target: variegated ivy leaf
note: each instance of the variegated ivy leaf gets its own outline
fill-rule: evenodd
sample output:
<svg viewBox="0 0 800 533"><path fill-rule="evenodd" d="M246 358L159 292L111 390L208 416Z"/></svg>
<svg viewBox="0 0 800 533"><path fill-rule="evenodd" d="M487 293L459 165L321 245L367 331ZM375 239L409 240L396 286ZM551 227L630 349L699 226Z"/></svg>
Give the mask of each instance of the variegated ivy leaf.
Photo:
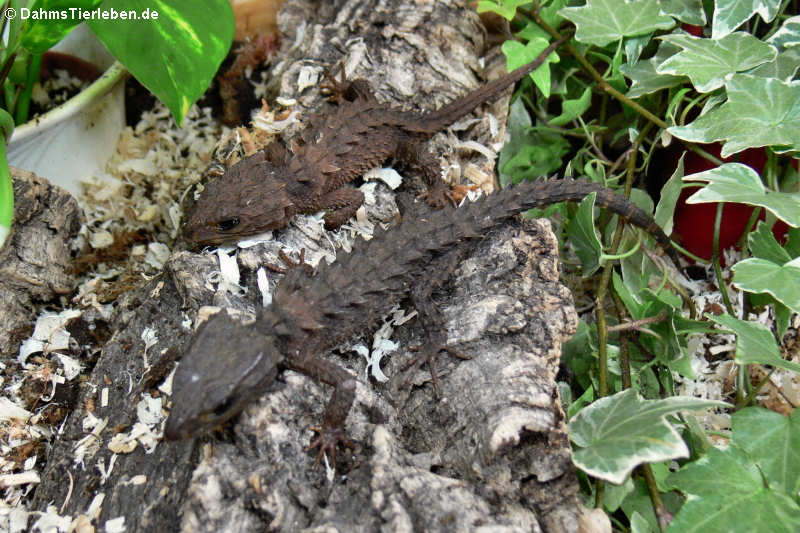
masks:
<svg viewBox="0 0 800 533"><path fill-rule="evenodd" d="M794 46L779 53L775 60L764 64L748 72L748 74L761 77L779 79L785 82L790 82L800 66L800 46Z"/></svg>
<svg viewBox="0 0 800 533"><path fill-rule="evenodd" d="M745 71L775 59L777 52L772 46L761 41L749 33L737 32L718 40L705 38L699 38L687 35L667 35L660 38L682 48L680 52L664 61L656 70L660 74L683 75L688 76L698 92L710 92L722 86L727 78L737 72Z"/></svg>
<svg viewBox="0 0 800 533"><path fill-rule="evenodd" d="M689 456L689 450L677 431L665 418L669 414L684 410L694 410L712 407L727 407L726 403L686 397L673 397L661 400L644 400L631 388L609 397L601 398L578 413L568 424L569 437L578 448L574 452L573 461L579 468L593 476L617 484L622 483L634 467L643 463L649 463Z"/></svg>
<svg viewBox="0 0 800 533"><path fill-rule="evenodd" d="M800 364L783 359L774 336L768 328L760 323L738 319L726 313L716 316L707 313L705 317L736 334L736 344L734 360L739 365L756 364L766 364L794 371L800 373Z"/></svg>
<svg viewBox="0 0 800 533"><path fill-rule="evenodd" d="M684 23L697 26L705 26L707 22L702 0L662 0L659 5L661 13L671 16Z"/></svg>
<svg viewBox="0 0 800 533"><path fill-rule="evenodd" d="M782 264L778 264L768 260L759 258L749 258L735 264L732 268L734 272L733 284L744 291L755 293L765 293L769 294L795 312L800 312L800 257Z"/></svg>
<svg viewBox="0 0 800 533"><path fill-rule="evenodd" d="M781 0L715 0L715 5L712 26L712 36L715 40L721 38L733 32L738 27L757 13L766 22L771 22L778 12Z"/></svg>
<svg viewBox="0 0 800 533"><path fill-rule="evenodd" d="M665 88L669 88L683 83L685 77L666 74L659 74L656 70L665 60L679 52L680 48L667 42L661 42L656 53L652 58L632 64L628 63L621 65L620 70L624 76L630 79L632 83L626 96L630 98L637 98L642 95L652 93Z"/></svg>
<svg viewBox="0 0 800 533"><path fill-rule="evenodd" d="M709 182L686 200L687 204L726 202L744 203L749 205L763 207L792 227L800 227L800 193L773 192L766 189L758 173L749 166L739 163L727 163L718 167L702 172L684 176L683 182L702 181Z"/></svg>
<svg viewBox="0 0 800 533"><path fill-rule="evenodd" d="M577 7L572 7L561 9L559 14L571 21L578 27L575 37L578 41L603 47L624 37L644 35L659 30L667 30L675 26L675 21L670 17L659 13L659 0L634 0L623 2L616 0L588 0L585 6Z"/></svg>
<svg viewBox="0 0 800 533"><path fill-rule="evenodd" d="M668 132L675 136L685 140L702 143L711 143L717 141L726 141L720 153L724 158L751 147L772 146L778 152L800 150L800 81L788 83L775 79L738 74L725 84L728 97L728 101L703 115L688 125L669 127Z"/></svg>
<svg viewBox="0 0 800 533"><path fill-rule="evenodd" d="M781 50L792 47L800 46L800 16L794 16L784 21L780 29L766 41Z"/></svg>

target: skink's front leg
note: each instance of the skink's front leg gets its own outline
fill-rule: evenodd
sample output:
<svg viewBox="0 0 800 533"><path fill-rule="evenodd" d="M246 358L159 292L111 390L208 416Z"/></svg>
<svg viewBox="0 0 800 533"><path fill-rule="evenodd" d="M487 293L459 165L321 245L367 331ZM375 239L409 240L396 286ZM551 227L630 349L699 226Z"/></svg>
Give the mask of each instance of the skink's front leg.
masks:
<svg viewBox="0 0 800 533"><path fill-rule="evenodd" d="M319 381L335 387L324 413L322 426L311 428L320 434L309 446L308 450L318 449L317 461L321 460L323 454L328 453L334 466L336 465L336 450L338 443L353 449L353 444L347 436L344 428L344 424L354 400L356 387L355 377L349 372L335 364L316 357L284 362L284 366L288 368L305 374Z"/></svg>

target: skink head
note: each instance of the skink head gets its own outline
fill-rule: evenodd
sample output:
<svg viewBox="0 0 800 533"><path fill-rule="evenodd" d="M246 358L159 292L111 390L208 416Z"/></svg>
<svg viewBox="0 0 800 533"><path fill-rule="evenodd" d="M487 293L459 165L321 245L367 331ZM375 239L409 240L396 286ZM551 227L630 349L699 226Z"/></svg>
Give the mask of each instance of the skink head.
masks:
<svg viewBox="0 0 800 533"><path fill-rule="evenodd" d="M249 403L258 398L275 378L281 355L275 347L273 338L259 333L253 325L247 327L224 312L219 312L200 327L178 367L173 380L172 407L166 426L165 435L170 440L191 438L216 427L237 414Z"/></svg>
<svg viewBox="0 0 800 533"><path fill-rule="evenodd" d="M186 240L198 246L233 242L242 238L285 226L293 213L283 177L282 168L256 157L255 160L245 159L229 168L223 176L206 184L193 209L189 214L185 224L183 233Z"/></svg>

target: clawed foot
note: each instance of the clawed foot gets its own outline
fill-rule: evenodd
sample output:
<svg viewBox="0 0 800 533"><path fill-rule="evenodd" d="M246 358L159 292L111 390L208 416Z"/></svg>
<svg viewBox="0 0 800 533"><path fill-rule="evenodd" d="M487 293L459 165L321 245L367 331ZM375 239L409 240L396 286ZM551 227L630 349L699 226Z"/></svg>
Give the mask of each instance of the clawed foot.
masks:
<svg viewBox="0 0 800 533"><path fill-rule="evenodd" d="M298 261L295 261L288 257L282 249L278 253L279 257L288 268L284 268L270 263L265 263L264 266L270 270L282 274L286 274L290 269L301 268L310 278L314 273L312 265L306 262L305 261L305 248L302 248L300 252L300 256Z"/></svg>
<svg viewBox="0 0 800 533"><path fill-rule="evenodd" d="M342 63L340 62L333 68L339 72L339 80L331 71L327 71L323 74L325 81L319 85L320 89L327 93L329 101L340 102L343 100L344 95L347 91L349 85L346 79L344 67Z"/></svg>
<svg viewBox="0 0 800 533"><path fill-rule="evenodd" d="M420 353L400 368L403 371L408 371L407 376L401 386L407 386L413 377L423 364L427 363L431 375L434 392L437 398L440 398L440 393L438 377L434 364L436 356L440 351L445 351L453 356L463 360L467 360L471 358L446 345L442 345L437 348L422 347L417 349Z"/></svg>
<svg viewBox="0 0 800 533"><path fill-rule="evenodd" d="M320 434L305 450L310 451L314 449L318 449L317 454L314 465L319 464L324 454L329 456L334 469L336 468L336 450L339 443L351 449L354 449L354 444L347 436L344 429L340 427L327 427L324 425L321 427L311 427L312 430Z"/></svg>

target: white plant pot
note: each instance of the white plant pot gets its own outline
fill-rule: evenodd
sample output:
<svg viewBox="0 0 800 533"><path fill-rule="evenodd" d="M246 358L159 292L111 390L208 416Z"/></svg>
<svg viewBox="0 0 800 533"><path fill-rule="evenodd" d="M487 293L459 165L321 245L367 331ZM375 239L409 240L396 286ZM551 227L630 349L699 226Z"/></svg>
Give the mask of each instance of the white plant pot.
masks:
<svg viewBox="0 0 800 533"><path fill-rule="evenodd" d="M31 171L68 190L71 194L78 196L81 192L80 182L94 177L103 177L106 162L113 155L119 134L125 125L124 98L124 86L125 68L111 56L85 24L81 24L52 49L76 56L97 66L104 74L83 91L60 106L16 128L8 144L8 160L11 165Z"/></svg>

